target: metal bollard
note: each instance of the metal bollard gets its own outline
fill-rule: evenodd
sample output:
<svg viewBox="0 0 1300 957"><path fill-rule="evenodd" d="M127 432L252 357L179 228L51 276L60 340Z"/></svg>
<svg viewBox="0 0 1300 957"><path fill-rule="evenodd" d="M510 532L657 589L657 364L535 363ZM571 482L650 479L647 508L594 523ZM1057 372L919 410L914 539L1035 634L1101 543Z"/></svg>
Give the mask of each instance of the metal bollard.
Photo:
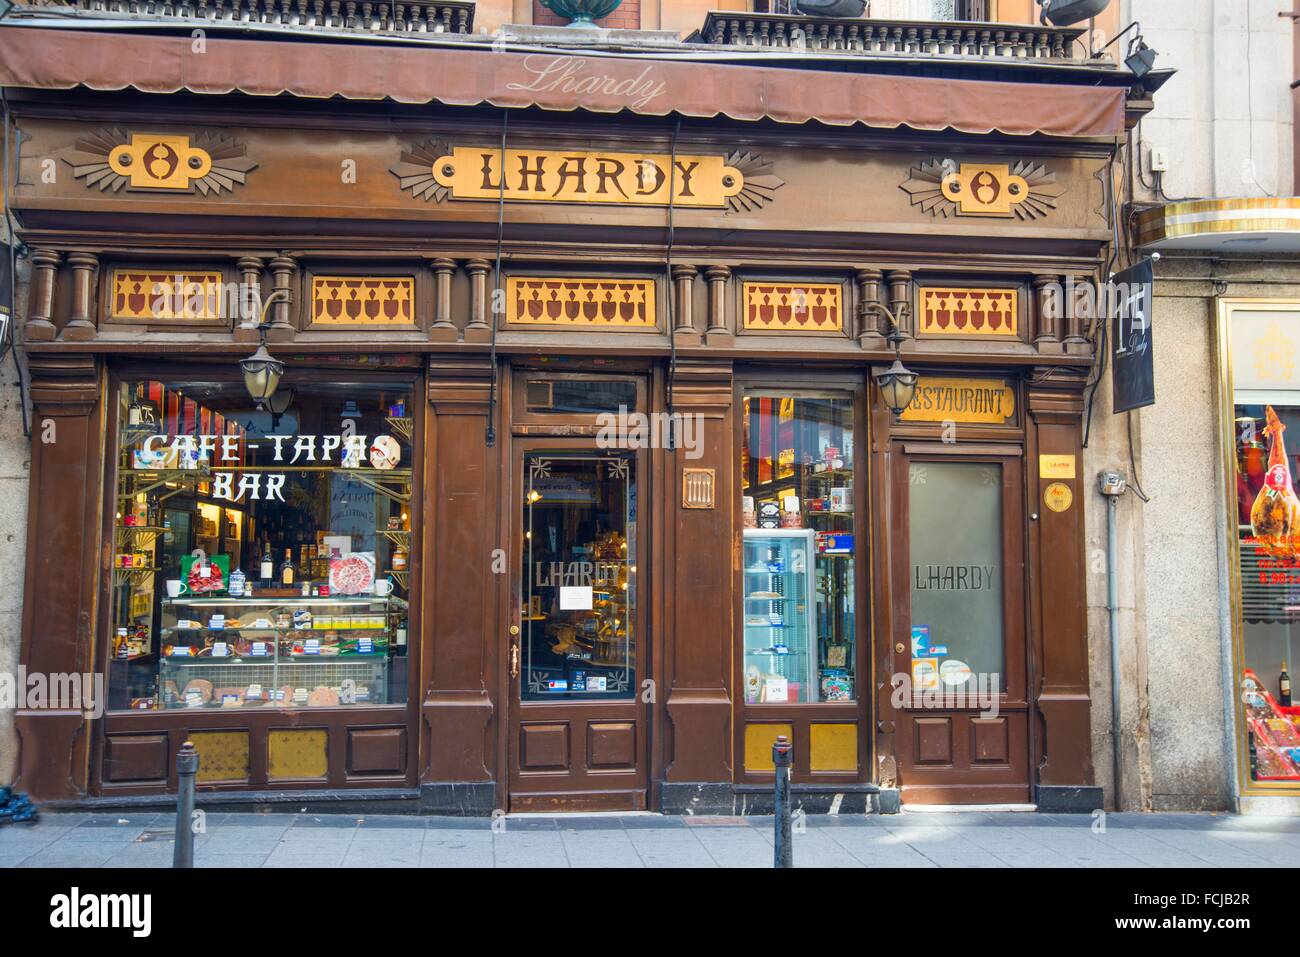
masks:
<svg viewBox="0 0 1300 957"><path fill-rule="evenodd" d="M200 765L200 756L191 741L186 741L178 752L176 760L178 788L174 846L173 868L193 868L194 842L193 820L195 800L195 778Z"/></svg>
<svg viewBox="0 0 1300 957"><path fill-rule="evenodd" d="M792 746L786 736L782 735L777 737L772 749L773 761L775 768L775 796L774 805L775 823L774 868L793 868L790 793L790 769L792 761Z"/></svg>

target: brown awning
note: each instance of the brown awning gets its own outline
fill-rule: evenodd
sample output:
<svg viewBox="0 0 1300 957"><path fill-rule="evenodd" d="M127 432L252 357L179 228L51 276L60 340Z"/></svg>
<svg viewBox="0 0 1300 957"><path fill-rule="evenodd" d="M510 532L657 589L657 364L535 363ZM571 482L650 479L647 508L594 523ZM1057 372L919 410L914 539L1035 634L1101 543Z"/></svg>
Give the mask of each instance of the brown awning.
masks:
<svg viewBox="0 0 1300 957"><path fill-rule="evenodd" d="M137 90L147 93L243 94L443 104L453 106L537 107L545 110L709 117L800 123L958 131L966 133L1044 134L1062 137L1115 137L1124 133L1124 88L946 79L733 65L661 57L504 52L489 48L373 43L346 44L230 39L208 34L202 54L192 50L192 38L64 29L0 27L0 86L52 89Z"/></svg>

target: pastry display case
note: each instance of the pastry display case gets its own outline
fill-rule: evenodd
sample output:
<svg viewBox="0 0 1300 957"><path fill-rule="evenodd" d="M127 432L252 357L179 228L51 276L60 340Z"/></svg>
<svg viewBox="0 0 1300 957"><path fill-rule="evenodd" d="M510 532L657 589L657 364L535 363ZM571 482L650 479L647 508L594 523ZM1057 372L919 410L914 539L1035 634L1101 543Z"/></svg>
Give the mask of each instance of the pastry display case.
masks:
<svg viewBox="0 0 1300 957"><path fill-rule="evenodd" d="M357 596L315 597L181 597L164 599L159 698L162 708L275 706L286 708L390 703L391 660L396 650L395 632L407 613L407 602L395 596Z"/></svg>

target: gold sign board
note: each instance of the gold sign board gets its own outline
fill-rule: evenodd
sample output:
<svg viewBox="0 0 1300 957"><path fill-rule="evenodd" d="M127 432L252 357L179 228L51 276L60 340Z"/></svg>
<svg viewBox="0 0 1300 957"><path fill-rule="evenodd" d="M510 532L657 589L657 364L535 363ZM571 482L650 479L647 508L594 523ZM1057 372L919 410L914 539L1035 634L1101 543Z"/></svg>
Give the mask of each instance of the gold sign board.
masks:
<svg viewBox="0 0 1300 957"><path fill-rule="evenodd" d="M1039 454L1039 478L1072 479L1076 477L1076 460L1073 454Z"/></svg>
<svg viewBox="0 0 1300 957"><path fill-rule="evenodd" d="M722 208L745 188L742 171L729 165L723 156L677 155L673 173L670 155L573 150L565 151L506 149L504 199L512 201L523 200L668 206L671 179L674 206ZM500 151L489 148L459 146L432 162L433 178L457 199L497 200L502 194Z"/></svg>
<svg viewBox="0 0 1300 957"><path fill-rule="evenodd" d="M1006 424L1015 417L1015 390L1006 379L919 376L913 401L900 415L901 420L907 422L951 422L967 424Z"/></svg>

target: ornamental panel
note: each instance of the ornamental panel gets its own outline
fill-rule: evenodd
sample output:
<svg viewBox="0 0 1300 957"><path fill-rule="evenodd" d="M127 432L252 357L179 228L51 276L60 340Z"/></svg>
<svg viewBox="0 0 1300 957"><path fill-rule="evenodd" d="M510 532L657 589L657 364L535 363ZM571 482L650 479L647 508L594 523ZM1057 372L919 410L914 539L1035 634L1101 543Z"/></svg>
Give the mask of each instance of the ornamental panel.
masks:
<svg viewBox="0 0 1300 957"><path fill-rule="evenodd" d="M215 271L200 272L126 269L116 269L112 272L110 315L115 320L207 322L221 319L223 310L222 296L224 279L222 273Z"/></svg>
<svg viewBox="0 0 1300 957"><path fill-rule="evenodd" d="M1016 288L934 287L923 287L918 291L919 304L918 333L923 336L945 337L1014 338L1018 336L1019 294Z"/></svg>
<svg viewBox="0 0 1300 957"><path fill-rule="evenodd" d="M743 317L743 328L750 330L787 332L837 332L843 330L842 288L839 284L744 282L743 287L744 312Z"/></svg>
<svg viewBox="0 0 1300 957"><path fill-rule="evenodd" d="M316 325L377 325L410 326L415 324L415 277L313 276L311 284L311 324Z"/></svg>
<svg viewBox="0 0 1300 957"><path fill-rule="evenodd" d="M508 324L542 327L551 326L622 328L654 328L656 324L655 283L653 279L525 277L507 277L506 320Z"/></svg>

